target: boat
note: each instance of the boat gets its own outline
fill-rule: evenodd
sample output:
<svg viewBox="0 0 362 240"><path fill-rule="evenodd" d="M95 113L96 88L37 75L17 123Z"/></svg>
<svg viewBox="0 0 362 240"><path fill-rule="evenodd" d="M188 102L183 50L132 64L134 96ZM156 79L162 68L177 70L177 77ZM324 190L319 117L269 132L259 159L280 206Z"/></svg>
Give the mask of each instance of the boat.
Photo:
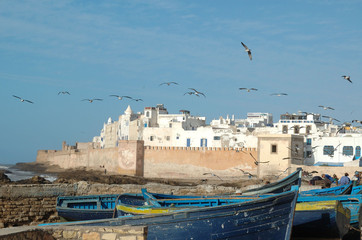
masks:
<svg viewBox="0 0 362 240"><path fill-rule="evenodd" d="M240 239L244 240L265 239L271 239L286 240L290 239L294 213L298 192L296 191L288 191L255 200L209 207L201 207L183 210L175 212L134 216L125 216L118 218L64 223L61 225L70 226L121 226L125 225L138 226L147 226L147 235L146 239L169 239L178 240L191 239L195 240L214 239Z"/></svg>
<svg viewBox="0 0 362 240"><path fill-rule="evenodd" d="M352 190L352 183L349 184L340 186L339 186L328 188L318 189L314 189L300 192L300 196L310 196L333 195L339 195L350 194Z"/></svg>
<svg viewBox="0 0 362 240"><path fill-rule="evenodd" d="M62 218L67 221L87 220L94 219L100 219L111 218L116 216L116 212L114 210L116 205L116 201L119 195L117 194L109 194L105 195L100 195L78 196L61 196L57 198L57 202L56 209L58 213L58 216Z"/></svg>
<svg viewBox="0 0 362 240"><path fill-rule="evenodd" d="M342 239L349 233L350 227L349 222L350 224L351 213L349 209L343 207L342 203L336 200L332 200L328 201L304 202L297 203L293 224L292 238L302 239L311 238L315 239L319 238L324 239Z"/></svg>
<svg viewBox="0 0 362 240"><path fill-rule="evenodd" d="M121 195L115 194L98 195L80 196L59 196L57 199L56 209L60 217L67 221L88 220L110 218L119 216L115 210L117 198L121 201L135 201L138 199L143 199L143 195L126 193ZM299 169L285 178L277 182L269 184L259 188L251 189L246 191L241 195L262 194L290 191L293 185L301 186L301 169ZM170 198L170 195L164 194L152 193L157 199ZM198 198L201 196L183 196L171 195L175 198L191 198L193 197Z"/></svg>
<svg viewBox="0 0 362 240"><path fill-rule="evenodd" d="M300 186L301 182L302 168L297 168L297 170L288 176L279 181L267 184L263 186L243 191L240 195L258 195L270 193L279 193L291 190L292 186L296 185Z"/></svg>

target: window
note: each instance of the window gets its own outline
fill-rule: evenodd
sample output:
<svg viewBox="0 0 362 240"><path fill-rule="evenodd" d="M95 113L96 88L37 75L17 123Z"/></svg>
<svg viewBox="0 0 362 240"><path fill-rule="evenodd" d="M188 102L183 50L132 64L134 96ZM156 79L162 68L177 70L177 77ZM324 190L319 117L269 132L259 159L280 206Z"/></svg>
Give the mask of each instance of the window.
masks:
<svg viewBox="0 0 362 240"><path fill-rule="evenodd" d="M146 113L146 117L149 117L150 116L150 112L148 110Z"/></svg>
<svg viewBox="0 0 362 240"><path fill-rule="evenodd" d="M355 151L355 159L359 159L361 156L361 147L360 146L356 146Z"/></svg>
<svg viewBox="0 0 362 240"><path fill-rule="evenodd" d="M287 125L283 125L283 129L282 132L283 134L287 134L288 132L288 126Z"/></svg>
<svg viewBox="0 0 362 240"><path fill-rule="evenodd" d="M169 141L170 141L170 136L166 136L166 140Z"/></svg>
<svg viewBox="0 0 362 240"><path fill-rule="evenodd" d="M216 140L220 140L222 138L219 136L214 136L214 138L212 139Z"/></svg>
<svg viewBox="0 0 362 240"><path fill-rule="evenodd" d="M343 153L342 151L343 155L352 156L353 154L353 147L351 146L344 146L343 149Z"/></svg>
<svg viewBox="0 0 362 240"><path fill-rule="evenodd" d="M334 153L334 147L332 146L326 145L325 147L324 145L323 151L323 155L333 155Z"/></svg>
<svg viewBox="0 0 362 240"><path fill-rule="evenodd" d="M277 145L273 144L271 146L271 152L273 153L277 153Z"/></svg>
<svg viewBox="0 0 362 240"><path fill-rule="evenodd" d="M306 145L312 145L312 139L311 138L307 138L306 141Z"/></svg>
<svg viewBox="0 0 362 240"><path fill-rule="evenodd" d="M169 128L172 128L172 123L169 123Z"/></svg>
<svg viewBox="0 0 362 240"><path fill-rule="evenodd" d="M312 156L312 151L306 151L306 156L307 158L311 158Z"/></svg>
<svg viewBox="0 0 362 240"><path fill-rule="evenodd" d="M153 141L154 140L154 136L150 136L150 141Z"/></svg>
<svg viewBox="0 0 362 240"><path fill-rule="evenodd" d="M307 126L306 127L306 134L310 134L311 130L311 126L309 125Z"/></svg>
<svg viewBox="0 0 362 240"><path fill-rule="evenodd" d="M297 125L295 125L294 128L294 132L295 134L299 134L299 129L301 128Z"/></svg>
<svg viewBox="0 0 362 240"><path fill-rule="evenodd" d="M206 138L202 138L200 141L200 147L207 147L207 139Z"/></svg>

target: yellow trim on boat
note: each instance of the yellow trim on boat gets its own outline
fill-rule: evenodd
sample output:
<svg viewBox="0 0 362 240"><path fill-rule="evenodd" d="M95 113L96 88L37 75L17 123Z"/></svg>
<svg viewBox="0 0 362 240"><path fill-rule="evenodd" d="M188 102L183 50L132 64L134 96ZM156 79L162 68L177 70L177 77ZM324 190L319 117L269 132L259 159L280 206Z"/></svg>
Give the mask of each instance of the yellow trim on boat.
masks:
<svg viewBox="0 0 362 240"><path fill-rule="evenodd" d="M141 207L143 208L130 207L122 205L117 205L117 210L119 210L127 213L136 214L156 214L172 212L177 210L181 210L181 208L151 208Z"/></svg>
<svg viewBox="0 0 362 240"><path fill-rule="evenodd" d="M344 208L342 204L337 200L329 200L331 201L326 201L308 202L304 202L298 203L297 202L295 211L314 211L331 209L335 209L335 211L340 213L346 216L350 216L350 211L348 208Z"/></svg>

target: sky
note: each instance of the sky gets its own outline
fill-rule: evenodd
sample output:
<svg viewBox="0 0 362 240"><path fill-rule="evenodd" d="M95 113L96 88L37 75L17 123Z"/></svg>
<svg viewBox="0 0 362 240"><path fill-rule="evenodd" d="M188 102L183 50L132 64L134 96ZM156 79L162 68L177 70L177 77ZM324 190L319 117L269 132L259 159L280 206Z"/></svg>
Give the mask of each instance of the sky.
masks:
<svg viewBox="0 0 362 240"><path fill-rule="evenodd" d="M354 119L362 120L362 111L360 103L362 80L362 1L314 0L257 1L237 0L224 1L156 0L82 1L0 0L0 101L1 117L0 164L11 164L36 161L37 150L61 149L62 140L72 145L78 142L87 142L99 134L108 118L117 119L129 104L134 112L142 112L145 107L163 103L170 113L178 113L182 109L190 110L194 116L205 116L207 121L233 115L237 118L246 118L247 112L263 112L272 113L276 123L282 113L312 112L330 116L344 122L350 122ZM143 99L143 101L117 100L112 94ZM193 87L207 96L183 95ZM241 43L245 43L251 50L254 59L250 60ZM259 90L247 93L238 88L255 88ZM342 79L342 74L351 76L352 83ZM91 103L82 100L93 98L104 99ZM336 110L323 110L319 105L331 106ZM180 85L159 85L169 81L176 82ZM289 95L278 97L270 94L283 92ZM13 95L29 100L34 103L22 102ZM67 90L71 95L57 93Z"/></svg>

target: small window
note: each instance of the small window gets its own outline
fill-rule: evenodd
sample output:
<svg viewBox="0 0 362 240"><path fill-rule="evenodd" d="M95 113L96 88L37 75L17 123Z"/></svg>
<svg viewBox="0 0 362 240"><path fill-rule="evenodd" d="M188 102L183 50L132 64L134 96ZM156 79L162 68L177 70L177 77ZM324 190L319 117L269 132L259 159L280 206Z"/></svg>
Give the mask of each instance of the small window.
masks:
<svg viewBox="0 0 362 240"><path fill-rule="evenodd" d="M307 126L306 127L306 134L310 134L311 130L311 126L309 125Z"/></svg>
<svg viewBox="0 0 362 240"><path fill-rule="evenodd" d="M154 141L154 136L150 136L150 141Z"/></svg>
<svg viewBox="0 0 362 240"><path fill-rule="evenodd" d="M306 156L307 158L311 158L312 156L312 151L306 151Z"/></svg>
<svg viewBox="0 0 362 240"><path fill-rule="evenodd" d="M307 138L306 141L306 145L312 145L312 139L311 138Z"/></svg>
<svg viewBox="0 0 362 240"><path fill-rule="evenodd" d="M334 153L334 147L332 146L326 145L325 147L324 145L323 151L323 155L333 155Z"/></svg>
<svg viewBox="0 0 362 240"><path fill-rule="evenodd" d="M170 136L166 136L166 140L169 141L170 141Z"/></svg>
<svg viewBox="0 0 362 240"><path fill-rule="evenodd" d="M359 146L357 146L355 150L355 159L359 159L361 156L361 147Z"/></svg>
<svg viewBox="0 0 362 240"><path fill-rule="evenodd" d="M146 113L146 117L149 117L150 116L150 112L148 110Z"/></svg>
<svg viewBox="0 0 362 240"><path fill-rule="evenodd" d="M299 134L299 129L301 128L297 125L295 125L294 128L294 132L295 134Z"/></svg>
<svg viewBox="0 0 362 240"><path fill-rule="evenodd" d="M169 128L172 128L172 123L169 123Z"/></svg>
<svg viewBox="0 0 362 240"><path fill-rule="evenodd" d="M271 146L271 152L273 153L277 153L277 145L273 144Z"/></svg>
<svg viewBox="0 0 362 240"><path fill-rule="evenodd" d="M283 129L282 132L283 134L287 134L288 132L288 126L287 125L283 125Z"/></svg>
<svg viewBox="0 0 362 240"><path fill-rule="evenodd" d="M343 149L343 155L352 156L353 154L353 147L351 146L344 146Z"/></svg>
<svg viewBox="0 0 362 240"><path fill-rule="evenodd" d="M212 139L216 140L220 140L222 138L219 136L214 136L214 138Z"/></svg>

